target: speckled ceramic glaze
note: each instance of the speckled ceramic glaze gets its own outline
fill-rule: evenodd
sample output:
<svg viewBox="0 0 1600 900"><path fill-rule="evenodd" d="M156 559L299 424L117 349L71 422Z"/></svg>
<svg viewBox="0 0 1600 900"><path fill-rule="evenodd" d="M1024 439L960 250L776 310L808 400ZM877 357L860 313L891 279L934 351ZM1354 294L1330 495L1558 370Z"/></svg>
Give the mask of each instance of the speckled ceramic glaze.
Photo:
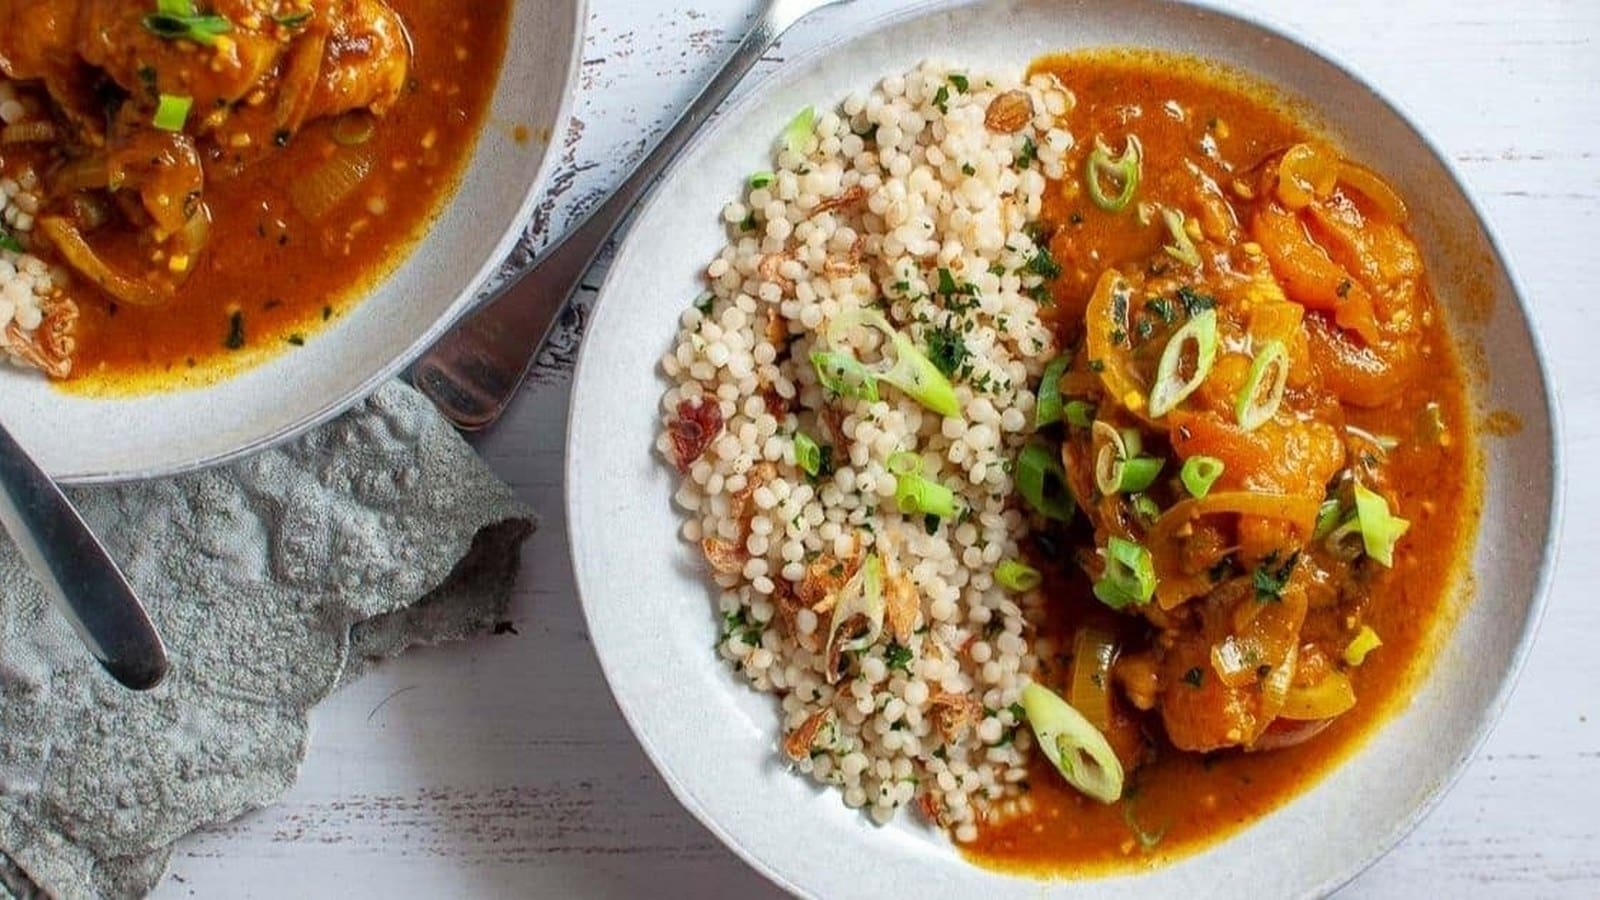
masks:
<svg viewBox="0 0 1600 900"><path fill-rule="evenodd" d="M1331 891L1395 844L1439 798L1485 737L1505 700L1536 626L1558 515L1560 479L1552 402L1538 348L1506 259L1449 165L1403 115L1349 71L1277 30L1207 8L1152 0L995 0L970 4L939 3L900 14L850 40L795 60L706 128L643 209L610 274L590 324L571 407L567 486L573 559L593 642L620 706L648 754L681 801L726 843L776 883L801 895L823 897L1171 897L1302 897ZM1300 797L1219 845L1165 868L1080 882L1044 882L978 869L909 813L883 829L842 805L839 794L786 771L777 748L777 703L744 687L714 655L713 597L697 551L678 540L679 515L670 502L677 475L652 451L664 381L656 362L672 341L680 311L699 293L701 268L725 242L718 211L750 171L769 167L772 141L797 108L831 102L932 56L976 68L1017 67L1045 52L1100 45L1132 45L1195 53L1242 68L1302 100L1354 157L1373 164L1415 203L1415 229L1458 337L1483 353L1485 381L1476 387L1481 409L1509 411L1524 425L1515 435L1485 438L1486 505L1461 616L1412 702L1352 757Z"/></svg>
<svg viewBox="0 0 1600 900"><path fill-rule="evenodd" d="M516 2L504 65L485 125L458 192L434 224L423 245L364 301L303 347L213 386L127 399L97 399L61 392L31 373L0 366L0 419L56 479L72 483L119 481L187 470L247 454L333 416L399 372L473 302L478 292L522 234L554 156L551 145L564 135L582 42L585 0L520 0ZM526 124L535 140L516 142L509 123Z"/></svg>

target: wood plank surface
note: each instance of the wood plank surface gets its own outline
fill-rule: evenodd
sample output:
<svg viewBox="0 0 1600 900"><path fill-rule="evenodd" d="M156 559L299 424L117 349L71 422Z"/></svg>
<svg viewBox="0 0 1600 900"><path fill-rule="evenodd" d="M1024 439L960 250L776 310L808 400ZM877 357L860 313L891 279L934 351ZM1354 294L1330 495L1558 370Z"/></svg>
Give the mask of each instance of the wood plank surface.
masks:
<svg viewBox="0 0 1600 900"><path fill-rule="evenodd" d="M761 897L776 893L678 806L636 745L612 702L585 634L568 560L561 499L564 423L574 348L600 269L508 420L480 445L490 463L542 512L543 526L529 545L513 614L516 633L410 655L348 688L317 713L312 748L300 782L281 804L183 841L161 897ZM1399 848L1344 890L1346 897L1600 897L1600 783L1600 653L1588 644L1600 636L1600 483L1586 472L1600 452L1600 2L1258 0L1235 4L1310 37L1367 75L1410 112L1460 167L1499 231L1523 279L1559 386L1570 477L1560 567L1542 634L1510 707L1488 745L1444 802ZM596 201L715 69L754 11L754 0L593 0L576 118L540 227L559 230ZM850 29L897 4L862 0L803 25L764 65Z"/></svg>

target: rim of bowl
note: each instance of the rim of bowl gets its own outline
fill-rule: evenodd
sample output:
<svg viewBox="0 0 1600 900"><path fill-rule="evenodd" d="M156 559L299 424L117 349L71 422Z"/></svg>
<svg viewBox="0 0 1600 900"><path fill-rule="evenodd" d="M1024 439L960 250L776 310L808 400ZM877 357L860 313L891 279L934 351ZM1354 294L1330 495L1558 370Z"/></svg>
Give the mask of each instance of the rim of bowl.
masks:
<svg viewBox="0 0 1600 900"><path fill-rule="evenodd" d="M570 127L586 38L589 0L572 0L571 42L561 96L551 128L550 145L538 165L518 211L486 261L463 287L441 316L399 354L353 388L336 395L300 421L251 440L231 450L207 454L162 465L124 471L104 471L75 474L57 478L57 483L68 486L108 485L176 476L234 462L299 436L337 417L399 374L477 306L481 290L506 261L531 222L559 156L556 148Z"/></svg>
<svg viewBox="0 0 1600 900"><path fill-rule="evenodd" d="M1304 896L1327 896L1353 880L1387 855L1427 817L1458 782L1494 730L1516 688L1548 606L1564 513L1565 473L1558 391L1550 375L1547 350L1526 298L1524 287L1491 220L1456 166L1424 130L1412 113L1321 43L1259 11L1226 7L1214 0L1171 0L1174 6L1191 8L1247 24L1288 42L1322 60L1390 110L1440 165L1469 205L1486 238L1495 263L1504 272L1527 330L1544 398L1550 445L1551 480L1544 540L1533 594L1509 665L1493 698L1477 715L1466 751L1451 763L1447 776L1432 786L1407 818L1393 826L1342 873L1311 888ZM710 125L756 101L789 70L809 64L860 37L941 12L984 2L988 0L932 0L868 19L852 34L831 38L787 59L772 71L748 81L739 97L719 108L657 181L657 186L673 177L683 158L702 143ZM768 881L795 896L812 896L803 888L776 872L703 808L661 758L651 739L638 728L632 711L615 692L608 660L591 641L613 700L635 738L679 804L724 845ZM574 392L567 410L563 496L564 510L570 522L573 502L573 444ZM591 626L578 553L578 534L569 534L568 553L587 629ZM574 389L588 366L589 344L584 340L573 372ZM612 286L613 272L609 270L594 302L601 303ZM655 188L638 206L641 210L655 202ZM618 246L632 238L626 231L616 239Z"/></svg>

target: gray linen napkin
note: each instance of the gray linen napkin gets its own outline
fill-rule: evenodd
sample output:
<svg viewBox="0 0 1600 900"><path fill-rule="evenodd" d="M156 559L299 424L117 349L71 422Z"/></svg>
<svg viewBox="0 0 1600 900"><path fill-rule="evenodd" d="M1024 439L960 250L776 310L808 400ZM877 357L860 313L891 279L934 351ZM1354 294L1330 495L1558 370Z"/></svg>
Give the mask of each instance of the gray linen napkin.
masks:
<svg viewBox="0 0 1600 900"><path fill-rule="evenodd" d="M169 646L173 669L166 682L148 695L127 693L99 670L40 592L9 541L0 542L0 896L123 897L148 893L164 873L172 843L194 829L272 803L292 784L308 745L307 711L367 665L418 644L460 638L489 626L502 615L518 565L517 547L533 528L532 516L418 393L393 383L351 412L292 443L231 466L175 479L73 492L74 499L145 599Z"/></svg>

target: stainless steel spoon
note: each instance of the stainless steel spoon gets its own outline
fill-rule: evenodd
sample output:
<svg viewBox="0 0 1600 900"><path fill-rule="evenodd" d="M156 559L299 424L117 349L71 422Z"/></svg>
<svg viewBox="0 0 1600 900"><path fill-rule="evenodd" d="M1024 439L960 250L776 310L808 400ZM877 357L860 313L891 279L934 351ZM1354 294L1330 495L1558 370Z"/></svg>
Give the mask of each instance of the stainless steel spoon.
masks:
<svg viewBox="0 0 1600 900"><path fill-rule="evenodd" d="M787 30L813 11L848 0L771 0L737 50L650 153L606 201L523 271L504 285L419 359L412 369L412 383L435 403L441 413L467 431L486 428L499 418L522 383L552 327L578 287L582 275L660 175L759 58Z"/></svg>
<svg viewBox="0 0 1600 900"><path fill-rule="evenodd" d="M164 645L140 601L113 560L54 481L47 476L4 427L0 425L0 525L10 535L45 590L50 595L94 657L118 682L134 690L149 690L161 682L169 667Z"/></svg>

